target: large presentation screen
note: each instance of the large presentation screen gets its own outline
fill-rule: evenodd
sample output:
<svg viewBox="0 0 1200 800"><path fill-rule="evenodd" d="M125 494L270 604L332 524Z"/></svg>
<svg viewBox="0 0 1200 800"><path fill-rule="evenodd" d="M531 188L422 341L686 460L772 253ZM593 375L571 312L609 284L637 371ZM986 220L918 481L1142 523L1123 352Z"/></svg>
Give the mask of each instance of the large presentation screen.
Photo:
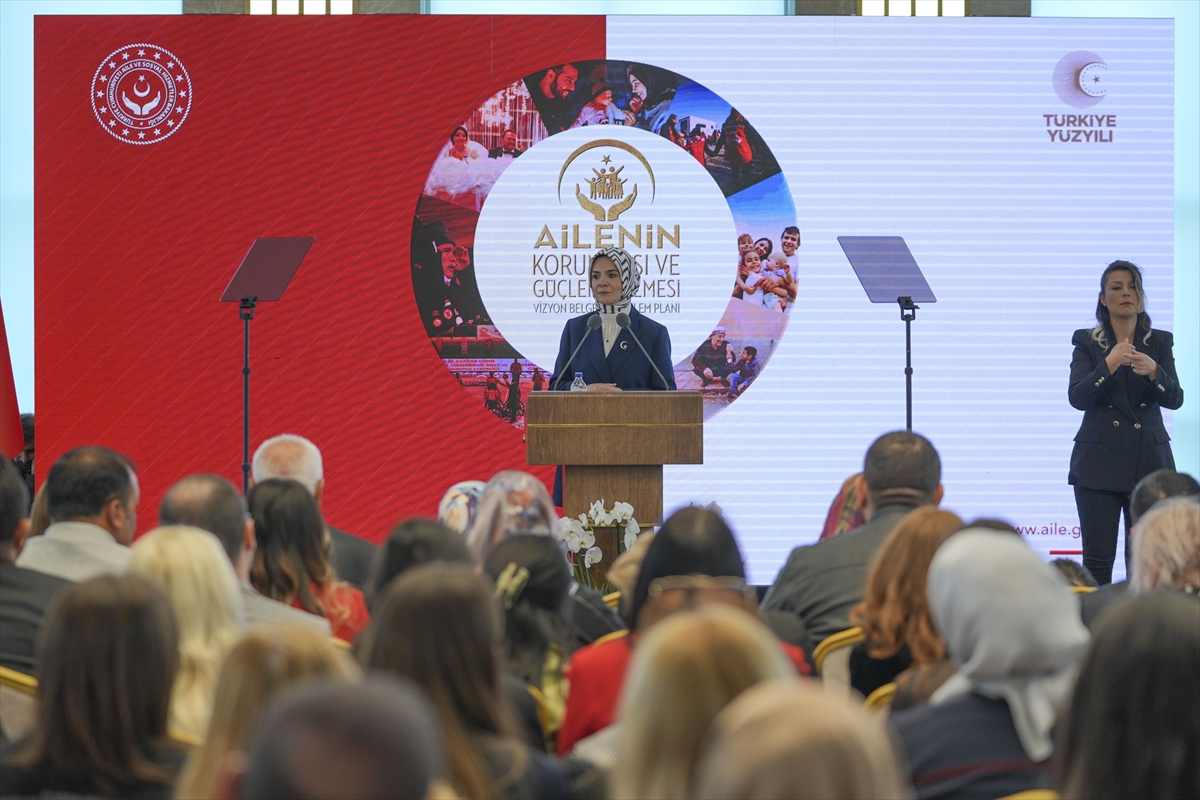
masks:
<svg viewBox="0 0 1200 800"><path fill-rule="evenodd" d="M635 309L668 327L677 387L704 393L705 464L666 468L666 507L717 502L737 531L753 582L770 582L791 547L817 539L831 502L877 435L905 427L905 326L894 298L880 304L898 279L852 265L855 237L881 237L921 288L911 332L913 428L933 441L943 461L944 506L965 517L1007 518L1046 556L1081 550L1067 462L1081 414L1066 403L1072 331L1093 326L1101 270L1118 257L1141 265L1154 326L1171 329L1173 254L1173 21L1163 20L566 17L140 18L39 18L36 26L38 394L43 453L97 440L125 448L139 465L148 502L190 470L239 474L241 328L235 308L216 299L255 236L314 236L311 252L281 302L261 306L255 326L254 439L301 432L324 449L328 484L324 510L332 523L377 540L402 516L430 513L449 484L521 466L528 393L549 390L564 323L590 311L589 256L600 247L624 247L639 269Z"/></svg>

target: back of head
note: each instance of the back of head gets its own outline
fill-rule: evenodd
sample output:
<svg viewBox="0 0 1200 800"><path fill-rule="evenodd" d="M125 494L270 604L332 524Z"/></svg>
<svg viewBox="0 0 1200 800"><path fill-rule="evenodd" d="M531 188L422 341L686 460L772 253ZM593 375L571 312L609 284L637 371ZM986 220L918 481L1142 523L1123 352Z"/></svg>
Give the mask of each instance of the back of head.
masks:
<svg viewBox="0 0 1200 800"><path fill-rule="evenodd" d="M903 797L908 795L883 723L844 698L799 680L766 681L745 691L720 713L712 728L699 768L695 797L722 800L824 800L828 798L859 798L869 800Z"/></svg>
<svg viewBox="0 0 1200 800"><path fill-rule="evenodd" d="M29 506L28 490L18 471L8 459L0 459L0 547L11 542L21 521L27 517L26 511Z"/></svg>
<svg viewBox="0 0 1200 800"><path fill-rule="evenodd" d="M485 572L495 586L495 594L505 609L504 631L506 650L510 663L527 683L540 685L546 653L551 646L557 646L564 656L569 655L567 646L566 617L562 612L572 584L571 571L558 542L550 537L528 534L521 534L504 540L491 551L484 566Z"/></svg>
<svg viewBox="0 0 1200 800"><path fill-rule="evenodd" d="M320 450L309 439L293 434L283 434L264 441L255 452L252 461L252 477L256 485L271 479L290 479L299 482L311 495L323 477L323 460Z"/></svg>
<svg viewBox="0 0 1200 800"><path fill-rule="evenodd" d="M299 482L288 479L269 479L255 485L248 497L248 506L254 521L258 547L251 573L251 580L256 589L269 597L286 602L298 597L306 609L319 614L323 613L310 588L310 583L325 584L336 579L327 555L324 522L314 498Z"/></svg>
<svg viewBox="0 0 1200 800"><path fill-rule="evenodd" d="M668 518L649 545L639 570L630 612L631 622L636 626L637 618L648 599L650 583L660 578L683 575L700 575L745 578L744 566L739 548L732 532L720 515L708 509L692 506L678 510Z"/></svg>
<svg viewBox="0 0 1200 800"><path fill-rule="evenodd" d="M472 563L472 558L463 536L439 522L418 518L404 521L396 526L382 545L372 582L372 598L377 597L393 579L413 567L433 561Z"/></svg>
<svg viewBox="0 0 1200 800"><path fill-rule="evenodd" d="M470 527L466 535L468 545L477 561L482 564L491 548L508 536L523 533L551 536L557 528L558 520L551 500L543 483L531 474L522 471L511 470L498 473L489 481L480 498Z"/></svg>
<svg viewBox="0 0 1200 800"><path fill-rule="evenodd" d="M1194 497L1200 495L1200 482L1187 473L1181 473L1171 469L1165 468L1151 473L1142 478L1135 487L1130 497L1130 512L1132 521L1135 525L1155 504L1163 500L1175 497Z"/></svg>
<svg viewBox="0 0 1200 800"><path fill-rule="evenodd" d="M941 464L937 451L925 437L912 432L896 431L881 435L870 447L865 456L863 474L872 503L876 508L889 503L902 503L915 506L931 504L941 480Z"/></svg>
<svg viewBox="0 0 1200 800"><path fill-rule="evenodd" d="M424 800L431 781L442 776L442 753L437 721L420 692L409 683L376 678L362 685L323 683L285 690L273 700L248 750L248 767L242 782L241 797L247 800L364 800L390 798Z"/></svg>
<svg viewBox="0 0 1200 800"><path fill-rule="evenodd" d="M1200 604L1196 597L1174 592L1154 592L1118 605L1100 621L1076 682L1072 702L1061 739L1058 768L1058 785L1063 796L1116 800L1129 797L1178 798L1200 796L1200 693L1196 689L1196 676L1200 674Z"/></svg>
<svg viewBox="0 0 1200 800"><path fill-rule="evenodd" d="M618 717L622 730L617 769L611 774L613 794L618 797L687 797L703 739L714 718L732 699L751 686L765 680L794 676L793 668L768 628L748 612L712 603L695 611L678 612L653 626L639 642L622 693Z"/></svg>
<svg viewBox="0 0 1200 800"><path fill-rule="evenodd" d="M1200 499L1189 497L1175 497L1158 503L1145 515L1133 529L1133 557L1131 587L1135 592L1145 592L1157 588L1181 589L1188 586L1200 586Z"/></svg>
<svg viewBox="0 0 1200 800"><path fill-rule="evenodd" d="M196 474L183 479L170 488L160 503L159 514L160 526L185 525L208 531L217 537L231 563L237 563L242 546L248 509L245 501L233 484L220 476L209 474Z"/></svg>
<svg viewBox="0 0 1200 800"><path fill-rule="evenodd" d="M1049 562L1061 575L1067 582L1070 587L1097 587L1097 581L1088 569L1080 563L1068 558L1057 558Z"/></svg>
<svg viewBox="0 0 1200 800"><path fill-rule="evenodd" d="M464 481L455 484L448 489L439 503L437 520L461 535L465 535L470 525L479 500L487 484L481 481Z"/></svg>
<svg viewBox="0 0 1200 800"><path fill-rule="evenodd" d="M117 499L128 504L134 491L130 464L123 456L107 448L96 446L75 448L62 455L51 468L46 478L47 508L50 520L57 521L98 516L112 499Z"/></svg>
<svg viewBox="0 0 1200 800"><path fill-rule="evenodd" d="M22 753L21 761L42 766L77 793L110 795L137 781L166 782L172 777L146 759L154 744L165 742L171 693L178 662L176 622L169 602L160 586L137 575L93 577L70 588L50 607L39 638L37 722L28 748Z"/></svg>

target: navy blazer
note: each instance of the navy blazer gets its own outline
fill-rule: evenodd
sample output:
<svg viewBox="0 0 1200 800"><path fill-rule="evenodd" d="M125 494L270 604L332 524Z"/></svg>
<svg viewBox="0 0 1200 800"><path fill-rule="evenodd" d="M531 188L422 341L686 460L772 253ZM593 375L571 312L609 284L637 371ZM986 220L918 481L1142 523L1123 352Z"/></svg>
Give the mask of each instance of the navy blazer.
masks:
<svg viewBox="0 0 1200 800"><path fill-rule="evenodd" d="M598 329L589 336L570 367L566 367L567 360L587 332L587 323L590 313L570 319L565 325L551 383L552 387L565 367L567 372L555 388L569 391L575 372L582 372L585 383L614 383L622 390L655 389L676 389L672 363L670 339L666 327L641 314L635 308L629 312L630 326L667 381L666 388L627 330L621 330L607 357L605 356L602 331Z"/></svg>
<svg viewBox="0 0 1200 800"><path fill-rule="evenodd" d="M1168 434L1163 423L1161 408L1179 409L1183 402L1183 392L1179 384L1172 353L1173 336L1169 332L1152 329L1148 341L1143 341L1144 332L1140 330L1133 340L1137 350L1150 356L1158 365L1155 380L1138 375L1125 365L1110 373L1105 358L1108 353L1093 340L1089 328L1075 331L1072 340L1075 347L1071 366L1069 400L1074 408L1084 411L1083 421L1076 436L1070 464L1069 484L1092 489L1130 493L1141 478L1158 469L1175 467Z"/></svg>

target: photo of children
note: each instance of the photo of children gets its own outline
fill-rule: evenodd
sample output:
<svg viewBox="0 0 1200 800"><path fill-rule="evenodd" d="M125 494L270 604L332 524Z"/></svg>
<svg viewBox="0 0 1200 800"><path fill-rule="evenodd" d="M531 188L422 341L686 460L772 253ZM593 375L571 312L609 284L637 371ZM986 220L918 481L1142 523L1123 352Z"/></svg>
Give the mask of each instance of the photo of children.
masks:
<svg viewBox="0 0 1200 800"><path fill-rule="evenodd" d="M729 198L739 233L738 242L739 258L732 297L781 313L788 313L796 298L799 265L797 251L800 245L800 232L794 221L793 206L781 173Z"/></svg>
<svg viewBox="0 0 1200 800"><path fill-rule="evenodd" d="M533 74L525 78L525 84L549 134L572 128L596 125L622 125L657 132L664 123L681 78L668 70L637 63L609 61L585 61L561 64Z"/></svg>
<svg viewBox="0 0 1200 800"><path fill-rule="evenodd" d="M786 328L788 317L759 306L732 299L719 324L695 351L674 365L674 375L678 389L684 391L698 391L702 393L705 419L710 418L743 394L758 377Z"/></svg>

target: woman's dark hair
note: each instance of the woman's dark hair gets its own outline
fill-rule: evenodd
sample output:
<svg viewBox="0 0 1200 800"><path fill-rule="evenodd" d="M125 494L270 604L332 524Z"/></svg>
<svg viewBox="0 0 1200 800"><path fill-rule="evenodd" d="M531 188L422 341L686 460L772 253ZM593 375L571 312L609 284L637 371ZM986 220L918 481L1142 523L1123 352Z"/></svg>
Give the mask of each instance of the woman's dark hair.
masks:
<svg viewBox="0 0 1200 800"><path fill-rule="evenodd" d="M366 670L390 672L412 680L423 688L437 711L444 730L451 782L461 797L485 797L493 793L486 764L473 737L480 734L511 737L515 728L501 688L499 616L489 588L468 565L433 562L410 569L386 587L376 604L372 621L363 639L362 661Z"/></svg>
<svg viewBox="0 0 1200 800"><path fill-rule="evenodd" d="M1099 800L1134 797L1155 798L1200 797L1200 695L1195 678L1200 674L1200 602L1196 597L1173 592L1154 592L1126 601L1105 615L1097 628L1078 677L1058 748L1057 785L1063 797L1084 797Z"/></svg>
<svg viewBox="0 0 1200 800"><path fill-rule="evenodd" d="M427 519L413 518L399 523L390 533L377 558L369 595L373 599L379 597L389 583L401 574L416 566L435 561L471 564L473 560L462 535L439 522Z"/></svg>
<svg viewBox="0 0 1200 800"><path fill-rule="evenodd" d="M1067 581L1070 586L1077 587L1097 587L1098 583L1095 578L1087 568L1078 562L1068 558L1056 558L1049 562L1051 566L1055 567Z"/></svg>
<svg viewBox="0 0 1200 800"><path fill-rule="evenodd" d="M756 249L759 242L766 242L768 246L767 251L762 257L765 258L770 255L773 251L773 245L770 239L766 237L761 237L754 242Z"/></svg>
<svg viewBox="0 0 1200 800"><path fill-rule="evenodd" d="M327 610L313 591L311 585L323 586L338 580L327 553L325 524L312 494L301 484L291 479L269 479L255 485L248 497L249 510L255 524L257 548L250 576L253 587L268 597L287 603L298 598L302 607L311 613L324 616Z"/></svg>
<svg viewBox="0 0 1200 800"><path fill-rule="evenodd" d="M167 735L171 693L178 665L178 633L170 602L163 589L139 575L94 577L70 588L50 607L39 638L37 719L27 746L11 759L16 766L37 769L51 778L45 790L109 797L136 783L169 784L175 776L153 762L154 750L169 746Z"/></svg>
<svg viewBox="0 0 1200 800"><path fill-rule="evenodd" d="M540 685L547 649L556 644L565 658L569 653L567 647L566 618L562 610L572 583L571 571L555 538L540 535L524 534L508 538L496 546L486 559L484 568L493 583L512 567L518 574L521 569L529 571L527 579L509 585L516 590L498 593L505 607L505 651L511 665L527 684Z"/></svg>
<svg viewBox="0 0 1200 800"><path fill-rule="evenodd" d="M739 548L731 530L720 515L707 509L696 507L687 507L676 512L665 522L650 545L639 570L630 613L631 628L635 628L639 614L649 595L649 586L653 581L664 577L695 574L716 577L732 577L745 578L744 566Z"/></svg>
<svg viewBox="0 0 1200 800"><path fill-rule="evenodd" d="M450 135L449 140L452 144L456 133L460 131L464 133L464 137L469 141L469 133L466 128L462 126L459 126L454 129Z"/></svg>
<svg viewBox="0 0 1200 800"><path fill-rule="evenodd" d="M1106 350L1116 339L1112 328L1110 311L1102 301L1107 281L1111 273L1118 271L1128 271L1132 276L1140 307L1136 319L1135 329L1144 331L1143 343L1148 340L1151 332L1151 320L1145 308L1145 295L1143 285L1143 277L1139 267L1129 261L1115 260L1103 271L1100 281L1100 292L1098 296L1095 315L1098 325L1092 332L1092 338Z"/></svg>

